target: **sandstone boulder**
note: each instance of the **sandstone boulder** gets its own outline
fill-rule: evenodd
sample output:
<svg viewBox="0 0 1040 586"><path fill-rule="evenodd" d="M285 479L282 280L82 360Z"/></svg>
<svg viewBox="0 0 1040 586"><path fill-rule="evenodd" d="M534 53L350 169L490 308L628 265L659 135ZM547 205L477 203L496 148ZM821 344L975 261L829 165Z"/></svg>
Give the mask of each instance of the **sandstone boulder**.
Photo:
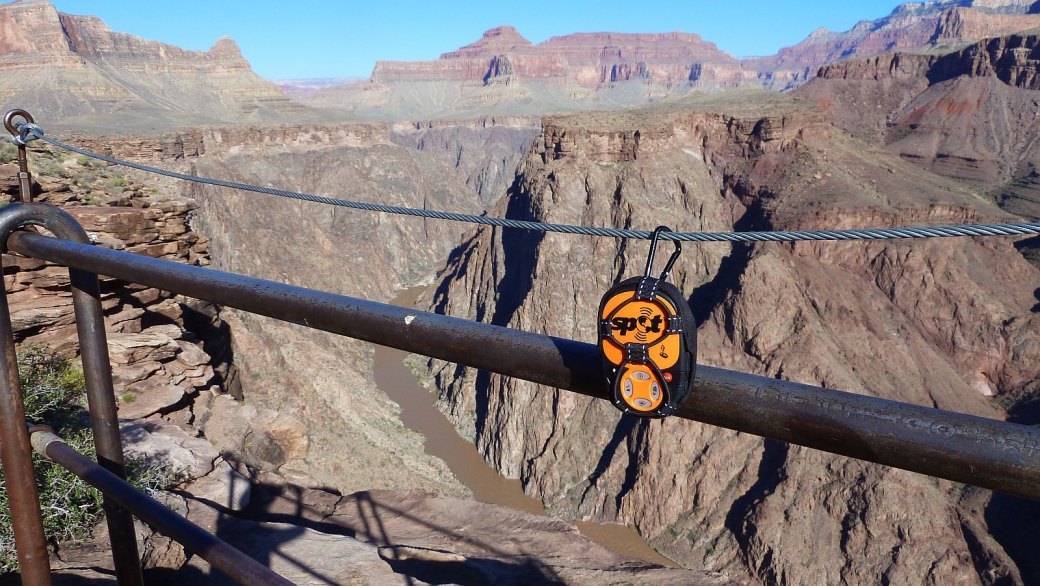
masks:
<svg viewBox="0 0 1040 586"><path fill-rule="evenodd" d="M200 425L207 438L222 452L230 453L257 465L276 468L290 460L300 460L307 455L309 440L306 426L291 416L266 409L260 409L248 404L240 404L227 394L215 397L207 406L205 418L200 418Z"/></svg>
<svg viewBox="0 0 1040 586"><path fill-rule="evenodd" d="M126 245L134 245L152 242L159 237L159 232L156 226L156 221L162 214L157 210L141 209L122 207L105 207L86 206L70 208L69 211L87 231L103 233L122 242Z"/></svg>
<svg viewBox="0 0 1040 586"><path fill-rule="evenodd" d="M174 339L158 328L153 327L139 333L122 334L116 333L108 335L109 351L113 363L117 365L131 365L138 362L151 361L161 362L173 358L180 350Z"/></svg>
<svg viewBox="0 0 1040 586"><path fill-rule="evenodd" d="M167 409L177 404L184 398L186 389L161 379L161 377L155 377L140 381L125 386L121 393L117 394L117 404L120 417L124 419L134 419L143 418Z"/></svg>
<svg viewBox="0 0 1040 586"><path fill-rule="evenodd" d="M200 502L212 507L216 507L224 511L240 511L248 505L251 493L250 480L238 472L222 458L218 458L215 462L213 470L205 476L191 481L183 485L179 490L187 499Z"/></svg>
<svg viewBox="0 0 1040 586"><path fill-rule="evenodd" d="M220 457L219 452L207 440L191 436L175 425L160 420L124 421L119 425L127 458L137 458L166 465L174 476L185 480L205 477L213 471L216 463Z"/></svg>

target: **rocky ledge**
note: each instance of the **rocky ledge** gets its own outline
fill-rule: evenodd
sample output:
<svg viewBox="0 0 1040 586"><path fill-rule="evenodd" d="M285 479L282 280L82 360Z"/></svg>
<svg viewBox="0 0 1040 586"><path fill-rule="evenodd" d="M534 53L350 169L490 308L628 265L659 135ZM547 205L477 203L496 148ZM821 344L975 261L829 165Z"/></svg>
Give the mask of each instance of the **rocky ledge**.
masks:
<svg viewBox="0 0 1040 586"><path fill-rule="evenodd" d="M629 584L635 586L740 586L719 573L660 567L620 556L582 536L573 526L562 521L462 499L447 498L423 491L370 491L344 496L321 490L303 489L289 484L279 475L263 474L255 478L248 506L241 507L242 493L226 492L229 506L218 506L197 492L166 495L167 505L297 584L358 585L401 585L456 584L471 586ZM144 573L148 584L197 584L231 585L236 583L162 536L152 535L141 544L150 567ZM105 535L68 553L60 562L55 585L110 584L110 563ZM239 473L227 469L216 472L225 489L249 486ZM207 454L201 451L197 456L202 461Z"/></svg>

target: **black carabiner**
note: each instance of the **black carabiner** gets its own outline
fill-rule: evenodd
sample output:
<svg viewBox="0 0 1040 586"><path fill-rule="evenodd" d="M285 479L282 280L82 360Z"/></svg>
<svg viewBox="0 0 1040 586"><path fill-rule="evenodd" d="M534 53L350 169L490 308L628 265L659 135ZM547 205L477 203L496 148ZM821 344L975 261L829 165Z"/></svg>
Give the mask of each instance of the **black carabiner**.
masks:
<svg viewBox="0 0 1040 586"><path fill-rule="evenodd" d="M653 263L655 258L657 248L661 233L666 232L673 232L668 226L659 226L652 232L650 249L646 266L644 277L650 277ZM678 259L682 251L681 242L674 239L675 250L669 259L660 277L661 281L665 281Z"/></svg>

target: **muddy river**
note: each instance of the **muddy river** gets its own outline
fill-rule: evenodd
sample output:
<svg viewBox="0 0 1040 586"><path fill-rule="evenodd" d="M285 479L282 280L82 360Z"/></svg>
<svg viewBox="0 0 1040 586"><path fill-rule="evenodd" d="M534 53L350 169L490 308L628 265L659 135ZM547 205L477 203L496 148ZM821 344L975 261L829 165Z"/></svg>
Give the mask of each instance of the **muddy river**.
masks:
<svg viewBox="0 0 1040 586"><path fill-rule="evenodd" d="M546 515L542 502L523 493L519 480L505 478L487 464L472 444L460 437L452 425L434 405L435 395L420 386L415 376L403 363L408 353L395 349L375 345L374 362L374 373L376 385L401 407L401 420L406 427L425 435L425 452L444 461L455 476L472 491L475 499L479 501L508 507L539 515ZM618 553L631 557L671 567L678 567L675 563L661 555L647 545L634 530L618 524L574 523L583 535ZM391 304L411 308L423 289L419 287L401 291Z"/></svg>

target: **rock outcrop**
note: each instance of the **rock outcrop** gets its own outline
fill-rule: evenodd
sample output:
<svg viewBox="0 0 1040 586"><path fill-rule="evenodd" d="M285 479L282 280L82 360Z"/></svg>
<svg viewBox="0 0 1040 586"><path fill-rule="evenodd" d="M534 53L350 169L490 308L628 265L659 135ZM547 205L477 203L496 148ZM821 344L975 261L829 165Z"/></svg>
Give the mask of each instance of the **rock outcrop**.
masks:
<svg viewBox="0 0 1040 586"><path fill-rule="evenodd" d="M430 373L451 419L499 471L522 480L526 489L559 515L632 524L656 549L687 566L718 570L756 584L990 583L996 575L1016 584L1029 556L1013 552L1017 538L998 542L986 536L985 505L960 506L957 487L912 474L680 420L654 421L621 419L608 403L433 361ZM1032 310L1040 274L1006 241L929 242L688 247L673 275L698 315L701 363L991 417L1003 416L986 395L1006 395L1036 379L1040 320ZM773 103L739 114L658 108L551 118L521 166L516 188L497 206L497 216L592 225L647 227L666 222L677 230L784 229L997 221L1008 217L964 187L854 139L798 106ZM595 339L594 307L608 286L641 270L646 247L608 240L478 229L468 234L426 303L435 311L578 340Z"/></svg>
<svg viewBox="0 0 1040 586"><path fill-rule="evenodd" d="M499 585L562 584L577 586L621 583L642 586L740 586L718 573L655 566L620 556L583 537L569 523L499 507L417 491L366 491L345 496L293 486L277 475L264 474L257 478L248 506L234 513L192 497L167 496L168 505L296 584L316 583L349 586L419 585L436 584ZM147 583L159 586L192 583L227 585L237 584L196 556L187 559L175 544L166 550L158 539L146 543L147 551L159 564L144 571ZM102 580L112 567L103 543L95 542L72 553L60 562L55 581L56 586L82 584L86 580Z"/></svg>
<svg viewBox="0 0 1040 586"><path fill-rule="evenodd" d="M261 469L275 471L284 465L303 482L314 482L301 473L310 446L305 425L287 415L240 405L226 393L239 387L234 383L236 372L229 360L227 327L212 304L101 276L101 291L119 418L133 429L123 430L131 448L147 456L154 452L173 459L168 463L174 476L186 482L203 478L211 474L218 452ZM199 207L194 200L164 193L137 181L119 176L117 169L83 163L45 151L34 153L47 173L58 169L69 178L40 175L38 201L64 208L82 225L96 246L200 266L210 266L210 240L192 231L192 216ZM67 269L34 259L3 255L4 278L16 342L23 347L41 346L70 358L78 354L78 342ZM175 450L165 443L171 434L195 438L204 433L209 441L195 439L213 453L202 468L195 464L180 464ZM160 430L164 440L153 441L146 432L133 431L142 425ZM17 189L17 181L2 179L0 190L9 194ZM17 171L14 165L3 165L5 178ZM107 186L111 193L99 192Z"/></svg>
<svg viewBox="0 0 1040 586"><path fill-rule="evenodd" d="M130 420L182 410L192 397L220 382L214 367L226 374L226 366L212 359L202 346L204 341L190 333L189 322L213 311L205 304L184 300L155 290L102 278L102 303L106 317L120 416ZM131 184L126 191L114 197L107 206L88 205L81 200L93 197L45 181L40 201L62 204L84 227L99 246L181 262L208 266L209 241L190 231L188 216L197 206L192 201L178 197L160 197L146 193L139 184ZM78 344L67 270L38 260L4 255L4 275L16 341L27 346L45 346L68 356L77 354ZM192 416L190 409L180 418L186 424Z"/></svg>
<svg viewBox="0 0 1040 586"><path fill-rule="evenodd" d="M171 123L232 122L306 115L306 108L288 98L279 88L255 75L233 40L223 37L207 52L190 51L111 30L99 19L92 16L76 16L60 13L47 0L28 0L0 5L0 27L4 31L0 46L0 100L6 109L13 107L28 108L41 120L94 127L118 122L123 127L160 127ZM127 112L150 120L136 119Z"/></svg>
<svg viewBox="0 0 1040 586"><path fill-rule="evenodd" d="M315 482L303 472L310 445L306 426L289 415L238 403L227 393L242 394L228 348L230 333L217 308L209 303L101 276L101 291L119 418L130 427L151 426L164 440L151 440L152 432L124 432L134 449L146 454L158 453L173 458L172 471L177 480L189 482L211 475L218 452L261 471L280 471L305 485ZM96 246L200 266L210 266L210 240L192 230L198 203L123 174L121 170L61 152L39 149L32 153L39 202L62 207L81 223ZM67 269L26 257L3 255L5 284L16 342L24 347L42 346L68 358L78 354L78 342ZM182 459L168 443L171 431L203 445L213 453L204 467L177 463ZM0 191L7 195L17 191L16 165L0 165Z"/></svg>

